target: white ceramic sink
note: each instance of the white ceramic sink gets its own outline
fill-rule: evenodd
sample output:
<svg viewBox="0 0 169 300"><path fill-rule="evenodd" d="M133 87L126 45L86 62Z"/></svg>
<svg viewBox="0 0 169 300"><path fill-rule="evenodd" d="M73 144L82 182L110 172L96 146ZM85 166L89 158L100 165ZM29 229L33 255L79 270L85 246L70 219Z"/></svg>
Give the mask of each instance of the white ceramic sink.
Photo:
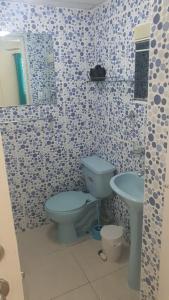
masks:
<svg viewBox="0 0 169 300"><path fill-rule="evenodd" d="M122 200L126 203L129 209L130 220L131 234L130 260L129 263L129 286L134 289L139 289L140 285L140 280L141 258L142 236L143 209L144 193L144 176L139 176L137 172L126 172L117 175L112 178L110 182L110 185L114 192L118 194Z"/></svg>

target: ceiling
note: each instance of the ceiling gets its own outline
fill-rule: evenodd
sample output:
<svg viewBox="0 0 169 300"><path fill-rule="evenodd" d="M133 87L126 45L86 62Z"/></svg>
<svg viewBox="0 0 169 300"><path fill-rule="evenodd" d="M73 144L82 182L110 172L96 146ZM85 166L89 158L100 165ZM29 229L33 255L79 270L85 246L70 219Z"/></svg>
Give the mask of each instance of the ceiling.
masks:
<svg viewBox="0 0 169 300"><path fill-rule="evenodd" d="M11 2L21 2L33 4L42 4L51 5L57 7L75 8L86 9L90 9L104 2L106 0L8 0Z"/></svg>

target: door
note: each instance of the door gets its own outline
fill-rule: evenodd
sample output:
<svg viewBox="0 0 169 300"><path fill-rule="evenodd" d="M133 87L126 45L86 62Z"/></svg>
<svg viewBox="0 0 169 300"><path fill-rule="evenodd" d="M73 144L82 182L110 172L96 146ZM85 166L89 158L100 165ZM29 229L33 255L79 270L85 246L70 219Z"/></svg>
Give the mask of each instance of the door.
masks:
<svg viewBox="0 0 169 300"><path fill-rule="evenodd" d="M162 235L162 247L160 257L160 269L159 288L159 295L158 300L168 300L169 298L169 279L168 281L169 273L169 149L168 147L166 162L167 169L166 172L166 188L165 192L164 209L163 216ZM168 137L168 146L169 144L169 135Z"/></svg>
<svg viewBox="0 0 169 300"><path fill-rule="evenodd" d="M0 294L0 300L24 300L22 282L18 252L15 232L11 205L9 193L7 178L5 167L5 163L4 158L1 134L0 135L0 291L2 287L2 279L7 281L9 284L9 288L10 288L8 296L3 298ZM4 290L8 287L3 282ZM4 254L2 253L4 248Z"/></svg>

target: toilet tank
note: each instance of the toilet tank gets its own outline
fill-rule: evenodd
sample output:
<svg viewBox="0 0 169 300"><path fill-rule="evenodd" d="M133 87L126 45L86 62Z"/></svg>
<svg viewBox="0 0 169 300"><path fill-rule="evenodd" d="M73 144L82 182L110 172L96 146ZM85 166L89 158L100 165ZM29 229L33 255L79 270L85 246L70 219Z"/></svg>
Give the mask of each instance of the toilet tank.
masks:
<svg viewBox="0 0 169 300"><path fill-rule="evenodd" d="M106 161L96 156L92 156L90 157L82 158L81 161L86 182L87 188L91 195L100 199L105 198L111 195L112 194L112 190L110 187L110 180L114 175L115 169L113 165Z"/></svg>

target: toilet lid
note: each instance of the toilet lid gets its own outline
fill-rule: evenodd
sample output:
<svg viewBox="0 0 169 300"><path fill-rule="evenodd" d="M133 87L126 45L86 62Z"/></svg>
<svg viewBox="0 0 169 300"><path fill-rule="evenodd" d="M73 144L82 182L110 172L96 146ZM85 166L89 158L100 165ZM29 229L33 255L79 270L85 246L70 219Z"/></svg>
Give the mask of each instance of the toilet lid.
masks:
<svg viewBox="0 0 169 300"><path fill-rule="evenodd" d="M87 200L91 200L89 198L89 194L87 193L80 192L74 191L71 191L67 192L63 192L56 195L52 197L48 200L47 201L45 205L48 210L51 211L55 211L59 212L70 211L78 209L84 205L85 205Z"/></svg>

